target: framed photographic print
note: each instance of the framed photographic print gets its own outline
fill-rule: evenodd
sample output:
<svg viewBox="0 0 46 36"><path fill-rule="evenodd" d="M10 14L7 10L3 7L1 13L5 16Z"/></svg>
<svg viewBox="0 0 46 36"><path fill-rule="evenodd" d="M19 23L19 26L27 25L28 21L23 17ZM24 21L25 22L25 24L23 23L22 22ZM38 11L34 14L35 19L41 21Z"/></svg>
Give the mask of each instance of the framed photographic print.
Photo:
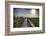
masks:
<svg viewBox="0 0 46 36"><path fill-rule="evenodd" d="M6 34L27 34L40 33L44 33L45 31L45 3L37 3L25 2L19 2L10 1L6 2L6 16L5 14L6 18Z"/></svg>

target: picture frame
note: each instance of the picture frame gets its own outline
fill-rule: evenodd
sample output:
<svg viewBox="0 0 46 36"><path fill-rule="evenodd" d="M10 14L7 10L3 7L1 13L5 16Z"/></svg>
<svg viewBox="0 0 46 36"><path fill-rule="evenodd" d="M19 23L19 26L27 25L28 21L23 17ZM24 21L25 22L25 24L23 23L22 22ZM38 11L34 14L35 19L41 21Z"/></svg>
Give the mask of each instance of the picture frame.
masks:
<svg viewBox="0 0 46 36"><path fill-rule="evenodd" d="M44 33L45 31L45 3L39 3L29 2L25 2L13 1L6 1L5 4L6 4L5 7L5 22L6 26L5 24L6 28L5 29L6 35L12 35L25 34L31 34ZM39 27L27 27L15 28L17 27L13 28L14 25L13 24L14 19L13 21L13 14L14 16L13 12L13 8L17 10L18 11L16 8L20 8L18 9L22 8L23 9L24 8L25 10L25 8L29 10L32 9L36 9L36 12L38 8L39 11L38 17L39 19ZM28 14L27 18L29 16L30 17ZM33 16L36 17L36 16L37 15ZM29 12L29 11L28 10L28 12ZM19 13L20 13L20 12L19 11ZM18 13L17 14L18 16ZM22 15L22 14L21 13L21 15Z"/></svg>

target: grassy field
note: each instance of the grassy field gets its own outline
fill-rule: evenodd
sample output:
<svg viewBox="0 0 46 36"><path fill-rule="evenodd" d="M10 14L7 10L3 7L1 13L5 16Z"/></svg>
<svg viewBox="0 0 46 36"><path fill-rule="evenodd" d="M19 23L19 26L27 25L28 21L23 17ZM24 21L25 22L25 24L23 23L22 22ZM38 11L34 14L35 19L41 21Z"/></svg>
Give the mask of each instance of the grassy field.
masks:
<svg viewBox="0 0 46 36"><path fill-rule="evenodd" d="M13 20L14 20L13 23L14 26L12 27L21 27L22 22L26 19L22 17L15 17L14 15Z"/></svg>
<svg viewBox="0 0 46 36"><path fill-rule="evenodd" d="M39 18L28 18L27 22L28 20L28 26L32 27L30 23L31 22L33 22L31 23L35 26L33 27L39 27ZM30 19L30 22L29 21Z"/></svg>
<svg viewBox="0 0 46 36"><path fill-rule="evenodd" d="M22 24L26 18L27 17L15 17L14 15L13 20L14 20L13 24L14 26L12 27L17 28L21 27ZM27 27L34 27L32 26L36 27L39 27L39 18L27 18ZM31 25L32 22L33 25Z"/></svg>

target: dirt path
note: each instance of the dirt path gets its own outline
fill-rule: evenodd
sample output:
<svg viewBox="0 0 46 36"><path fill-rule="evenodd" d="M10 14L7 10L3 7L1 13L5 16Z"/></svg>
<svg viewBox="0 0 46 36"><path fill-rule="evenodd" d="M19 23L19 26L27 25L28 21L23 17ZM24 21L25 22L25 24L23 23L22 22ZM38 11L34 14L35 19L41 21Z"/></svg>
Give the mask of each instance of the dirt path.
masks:
<svg viewBox="0 0 46 36"><path fill-rule="evenodd" d="M22 27L27 27L27 19L25 19L21 26Z"/></svg>

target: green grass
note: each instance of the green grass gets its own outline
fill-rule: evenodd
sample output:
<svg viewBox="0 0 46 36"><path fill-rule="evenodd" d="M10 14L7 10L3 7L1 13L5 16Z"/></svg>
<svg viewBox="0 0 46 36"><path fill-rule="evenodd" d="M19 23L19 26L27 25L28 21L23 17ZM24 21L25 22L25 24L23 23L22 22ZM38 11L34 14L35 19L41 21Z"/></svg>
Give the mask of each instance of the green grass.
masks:
<svg viewBox="0 0 46 36"><path fill-rule="evenodd" d="M14 26L12 27L21 27L21 25L25 18L21 17L15 17L14 15L13 20L14 20L13 23Z"/></svg>
<svg viewBox="0 0 46 36"><path fill-rule="evenodd" d="M27 17L15 17L14 15L13 20L13 26L14 24L13 28L16 28L19 27L17 28L21 27L22 24L26 18ZM30 23L31 22L33 23L34 27L39 27L39 18L27 18L27 27L32 27ZM30 22L29 21L30 19Z"/></svg>
<svg viewBox="0 0 46 36"><path fill-rule="evenodd" d="M30 20L33 24L35 27L39 27L39 18L28 18L28 20ZM28 25L31 27L32 27L29 23L28 21Z"/></svg>

